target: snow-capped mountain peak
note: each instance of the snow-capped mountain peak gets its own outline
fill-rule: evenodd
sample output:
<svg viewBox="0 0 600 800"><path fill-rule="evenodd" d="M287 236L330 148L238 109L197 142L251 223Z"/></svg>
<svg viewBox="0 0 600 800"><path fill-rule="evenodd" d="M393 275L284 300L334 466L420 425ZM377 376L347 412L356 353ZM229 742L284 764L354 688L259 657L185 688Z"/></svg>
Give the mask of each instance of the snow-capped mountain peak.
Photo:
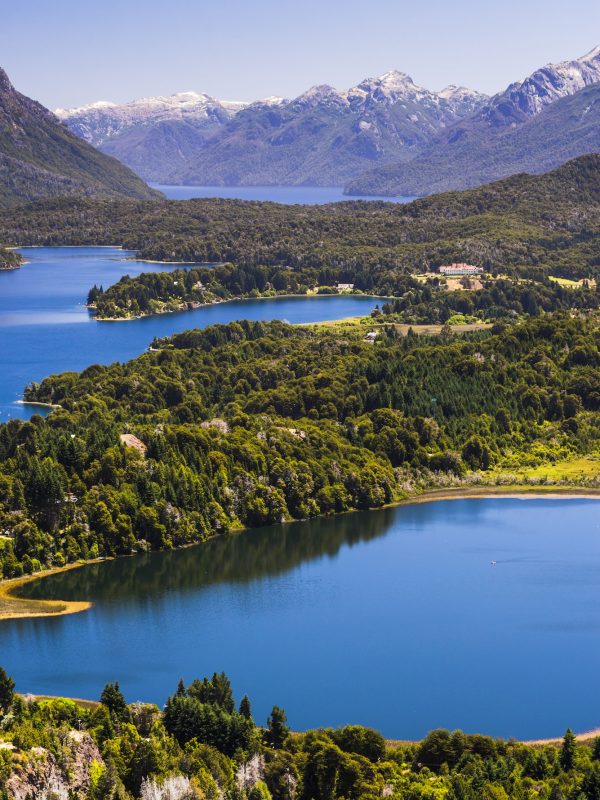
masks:
<svg viewBox="0 0 600 800"><path fill-rule="evenodd" d="M259 104L272 106L276 106L284 104L289 102L289 99L285 98L285 97L273 95L274 96L269 96L256 102Z"/></svg>
<svg viewBox="0 0 600 800"><path fill-rule="evenodd" d="M296 98L294 103L301 105L316 106L325 103L336 103L343 102L345 98L341 93L331 86L326 84L316 85L311 87Z"/></svg>
<svg viewBox="0 0 600 800"><path fill-rule="evenodd" d="M438 93L440 97L449 100L459 98L472 98L481 97L482 95L476 91L466 87L450 84L443 89Z"/></svg>
<svg viewBox="0 0 600 800"><path fill-rule="evenodd" d="M140 98L124 104L117 104L106 101L99 101L74 109L56 109L55 114L69 126L78 135L97 146L130 128L141 125L151 125L167 121L184 121L200 126L216 123L224 123L238 112L250 104L238 101L220 101L207 94L193 91L177 92L172 95Z"/></svg>
<svg viewBox="0 0 600 800"><path fill-rule="evenodd" d="M511 84L506 90L493 98L490 108L485 113L497 121L504 115L508 122L512 122L515 114L527 118L537 114L550 104L563 97L569 96L592 84L600 82L600 45L580 58L555 64L548 64L534 72L524 80Z"/></svg>
<svg viewBox="0 0 600 800"><path fill-rule="evenodd" d="M399 92L408 89L416 88L415 83L409 75L403 72L396 70L391 70L386 72L377 79L382 88L392 92Z"/></svg>
<svg viewBox="0 0 600 800"><path fill-rule="evenodd" d="M66 108L58 108L54 110L55 115L61 119L63 119L76 114L92 112L98 109L103 109L116 108L118 104L108 101L99 100L80 107L68 109Z"/></svg>
<svg viewBox="0 0 600 800"><path fill-rule="evenodd" d="M585 55L578 60L581 62L585 62L596 61L600 56L600 45L598 45Z"/></svg>
<svg viewBox="0 0 600 800"><path fill-rule="evenodd" d="M433 94L419 87L415 84L410 76L403 72L396 70L390 70L380 76L372 78L367 78L362 81L356 86L351 88L346 94L350 97L354 97L362 95L377 96L381 99L394 101L402 97L413 96L417 94Z"/></svg>

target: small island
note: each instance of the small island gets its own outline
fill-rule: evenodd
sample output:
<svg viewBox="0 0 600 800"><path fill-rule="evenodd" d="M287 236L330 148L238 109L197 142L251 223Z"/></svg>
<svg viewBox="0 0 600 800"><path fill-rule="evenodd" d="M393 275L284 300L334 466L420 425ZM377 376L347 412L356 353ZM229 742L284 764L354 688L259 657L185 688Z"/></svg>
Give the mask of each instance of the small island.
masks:
<svg viewBox="0 0 600 800"><path fill-rule="evenodd" d="M0 246L0 271L4 271L18 269L24 262L25 264L23 257L16 250L3 247Z"/></svg>

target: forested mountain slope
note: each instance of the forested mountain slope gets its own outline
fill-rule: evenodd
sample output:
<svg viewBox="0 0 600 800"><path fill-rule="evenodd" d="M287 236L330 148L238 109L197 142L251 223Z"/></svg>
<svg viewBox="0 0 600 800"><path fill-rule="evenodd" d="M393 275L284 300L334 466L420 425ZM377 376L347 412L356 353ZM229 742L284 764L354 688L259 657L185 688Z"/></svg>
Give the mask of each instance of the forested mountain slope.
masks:
<svg viewBox="0 0 600 800"><path fill-rule="evenodd" d="M5 72L0 69L0 207L12 206L18 203L39 198L66 195L81 197L93 195L147 199L157 194L130 170L118 161L101 153L74 135L50 112L38 103L17 92L11 84Z"/></svg>
<svg viewBox="0 0 600 800"><path fill-rule="evenodd" d="M548 274L581 277L593 275L600 264L600 156L584 156L542 176L517 175L477 189L440 195L405 204L350 202L321 206L289 206L266 203L220 200L131 202L96 199L75 200L63 199L31 204L16 209L0 211L0 242L18 245L80 245L119 244L139 251L143 257L157 260L231 262L240 266L274 265L294 269L328 270L321 280L368 280L371 287L396 280L389 270L403 275L422 271L453 261L466 261L491 270L543 275Z"/></svg>

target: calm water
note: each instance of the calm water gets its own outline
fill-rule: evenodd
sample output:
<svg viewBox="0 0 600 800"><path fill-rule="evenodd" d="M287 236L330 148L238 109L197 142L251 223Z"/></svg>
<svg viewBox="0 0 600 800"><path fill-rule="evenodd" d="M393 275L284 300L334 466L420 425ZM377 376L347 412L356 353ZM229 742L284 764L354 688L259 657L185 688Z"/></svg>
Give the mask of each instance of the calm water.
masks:
<svg viewBox="0 0 600 800"><path fill-rule="evenodd" d="M8 622L0 625L0 650L4 667L14 674L22 691L97 697L106 681L119 679L129 700L144 699L162 703L178 682L224 669L232 678L238 699L248 692L258 721L264 721L273 703L284 705L294 728L354 722L372 725L393 737L418 737L437 726L528 738L562 733L568 725L579 731L600 725L597 679L600 672L600 533L597 501L496 499L451 501L354 514L257 530L182 551L122 559L47 578L30 589L38 596L95 601L91 611L69 617Z"/></svg>
<svg viewBox="0 0 600 800"><path fill-rule="evenodd" d="M597 504L582 500L493 500L445 502L267 528L176 553L158 553L96 565L46 579L29 590L55 598L94 600L92 611L67 618L5 622L0 625L0 663L17 677L21 691L97 697L106 680L120 679L129 699L163 701L179 680L223 670L231 675L238 697L246 692L253 698L256 718L263 722L273 702L284 705L294 728L355 722L376 726L389 736L418 737L436 725L527 738L561 733L568 725L580 730L600 724L600 705L595 688L600 667L600 528ZM123 275L167 267L123 260L130 254L111 248L24 249L29 264L17 271L0 273L0 419L33 412L14 403L27 383L54 372L130 358L145 350L153 337L240 318L314 321L369 312L376 300L352 296L246 301L124 323L96 324L82 304L91 284L109 285Z"/></svg>
<svg viewBox="0 0 600 800"><path fill-rule="evenodd" d="M366 297L345 296L238 301L176 314L170 314L121 323L96 323L83 304L92 285L109 286L125 274L134 275L149 271L163 271L178 267L125 260L133 254L114 248L24 248L21 252L30 263L15 271L0 271L0 422L14 416L29 417L34 409L16 404L27 384L56 372L82 369L91 364L128 360L143 352L155 336L164 336L188 329L245 318L257 320L285 319L291 322L309 322L369 313L377 301Z"/></svg>
<svg viewBox="0 0 600 800"><path fill-rule="evenodd" d="M363 196L344 196L342 187L313 187L279 186L237 187L193 186L179 186L150 184L164 193L168 199L183 200L198 198L217 198L268 201L285 204L303 204L314 205L353 200L383 201L405 203L416 198L410 197Z"/></svg>

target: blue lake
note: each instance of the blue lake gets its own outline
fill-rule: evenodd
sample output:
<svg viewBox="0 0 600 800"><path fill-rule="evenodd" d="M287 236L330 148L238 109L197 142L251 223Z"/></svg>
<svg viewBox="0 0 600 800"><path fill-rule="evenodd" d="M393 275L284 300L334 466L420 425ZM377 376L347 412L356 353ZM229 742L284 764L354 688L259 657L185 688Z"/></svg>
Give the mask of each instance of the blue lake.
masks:
<svg viewBox="0 0 600 800"><path fill-rule="evenodd" d="M135 275L141 272L160 271L180 267L128 260L134 254L115 248L89 248L25 248L20 250L29 263L17 270L0 272L0 422L16 416L29 417L33 408L16 404L27 384L57 372L83 369L91 364L128 360L144 351L155 336L165 336L191 328L243 319L263 320L284 319L293 323L318 321L369 313L378 301L372 298L358 296L308 297L238 301L176 314L169 314L120 323L97 323L84 305L88 290L95 284L106 287L117 281L123 274Z"/></svg>
<svg viewBox="0 0 600 800"><path fill-rule="evenodd" d="M526 738L560 734L568 725L580 731L600 724L596 687L600 663L600 506L589 500L494 499L452 501L353 514L257 530L177 552L149 554L91 566L48 578L28 588L32 594L63 599L92 599L96 605L87 613L61 618L13 621L0 624L0 663L17 678L20 691L97 697L107 680L120 680L129 700L164 701L178 681L224 670L231 676L238 696L248 692L261 723L274 703L284 706L295 729L352 722L375 726L390 737L415 738L438 726ZM14 272L0 272L0 419L30 415L34 409L14 404L26 384L50 373L131 358L146 349L153 337L241 318L315 321L368 313L377 300L351 296L245 301L123 323L95 323L83 303L91 284L110 285L122 275L167 267L125 260L130 254L115 248L23 249L29 264Z"/></svg>
<svg viewBox="0 0 600 800"><path fill-rule="evenodd" d="M215 186L185 186L150 184L155 188L164 193L167 198L175 200L185 200L199 198L219 198L258 201L268 201L285 204L296 204L317 205L352 200L381 201L401 203L409 202L416 198L410 197L358 196L345 196L341 187L268 186L247 187Z"/></svg>
<svg viewBox="0 0 600 800"><path fill-rule="evenodd" d="M438 726L523 738L561 735L568 725L580 732L600 724L597 682L600 671L600 531L597 501L577 499L493 499L456 500L346 515L254 530L177 552L155 553L94 565L47 578L29 587L30 594L60 599L92 599L93 609L74 616L6 622L0 625L0 650L3 666L17 678L20 691L97 697L106 681L119 679L129 700L144 699L162 703L178 682L225 669L232 679L237 698L248 692L256 719L263 723L273 703L284 706L293 728L350 723L371 725L396 738L415 738Z"/></svg>

